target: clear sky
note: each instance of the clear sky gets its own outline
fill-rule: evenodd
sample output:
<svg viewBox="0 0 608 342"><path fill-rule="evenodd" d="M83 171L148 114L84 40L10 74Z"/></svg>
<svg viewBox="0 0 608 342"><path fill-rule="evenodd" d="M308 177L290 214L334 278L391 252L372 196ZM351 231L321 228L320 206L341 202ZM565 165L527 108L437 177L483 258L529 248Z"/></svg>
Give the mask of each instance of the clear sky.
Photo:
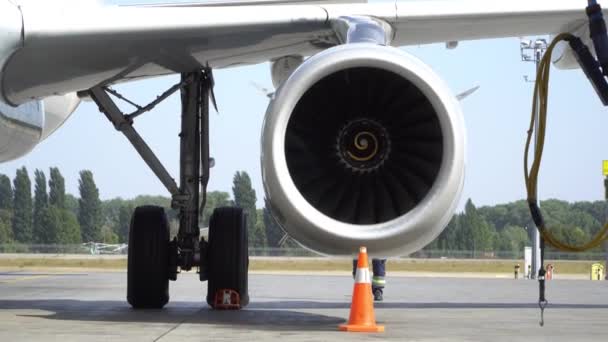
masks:
<svg viewBox="0 0 608 342"><path fill-rule="evenodd" d="M491 205L525 198L522 161L525 136L529 120L533 84L524 82L524 74L534 78L534 65L520 61L519 38L462 42L456 50L446 50L442 44L404 48L431 66L448 84L455 94L477 85L482 87L463 102L467 133L467 174L462 203L469 197L478 205ZM541 198L557 198L570 201L603 199L602 159L608 159L607 141L608 110L603 107L582 72L554 70L552 76L548 134L539 187ZM25 157L0 165L0 172L13 178L17 167L26 166L32 175L35 168L46 170L53 165L59 167L64 175L68 192L78 195L78 171L84 169L92 170L103 199L118 197L129 198L142 194L167 194L164 188L121 134L116 131L92 103L83 103L65 125ZM212 171L209 189L231 192L232 178L236 170L245 170L251 175L258 198L258 206L262 205L263 191L260 169L260 131L268 99L251 85L251 81L271 87L269 64L251 66L215 71L217 99L220 113L211 113L211 152L217 163ZM179 97L173 96L154 111L137 119L136 126L173 175L178 178ZM142 104L148 102L176 81L175 76L121 85L118 89Z"/></svg>

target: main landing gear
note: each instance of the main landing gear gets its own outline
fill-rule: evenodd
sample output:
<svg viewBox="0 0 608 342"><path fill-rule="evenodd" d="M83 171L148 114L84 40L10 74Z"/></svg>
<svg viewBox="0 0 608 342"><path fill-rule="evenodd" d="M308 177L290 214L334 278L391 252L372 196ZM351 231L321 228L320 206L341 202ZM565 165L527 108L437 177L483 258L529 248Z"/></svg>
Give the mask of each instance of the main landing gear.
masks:
<svg viewBox="0 0 608 342"><path fill-rule="evenodd" d="M154 206L136 207L131 220L128 251L127 301L134 308L161 308L169 302L169 280L176 280L179 272L198 268L200 281L208 281L207 303L215 309L240 309L248 304L248 255L246 215L241 208L217 208L210 219L208 242L200 237L199 216L205 204L210 165L209 148L209 98L212 93L213 80L211 70L206 68L199 71L182 74L180 82L172 87L147 106L138 106L110 88L103 86L93 87L88 93L117 130L121 131L171 194L173 208L179 210L179 229L176 237L170 241L169 225L163 208ZM180 89L182 108L180 142L180 184L178 185L134 128L133 119L149 110ZM110 95L127 102L138 109L132 114L123 114L118 108Z"/></svg>

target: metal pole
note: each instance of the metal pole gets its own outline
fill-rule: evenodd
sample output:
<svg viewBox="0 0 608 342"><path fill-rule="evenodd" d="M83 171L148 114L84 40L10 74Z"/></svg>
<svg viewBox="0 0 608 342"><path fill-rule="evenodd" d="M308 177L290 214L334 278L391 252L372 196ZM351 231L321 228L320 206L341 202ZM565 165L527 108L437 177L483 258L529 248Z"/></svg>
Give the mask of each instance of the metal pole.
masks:
<svg viewBox="0 0 608 342"><path fill-rule="evenodd" d="M536 279L541 266L540 261L540 234L538 231L538 227L532 230L532 272L530 272L530 279ZM534 44L534 63L536 67L536 75L538 78L538 68L540 64L543 54L545 47L539 39ZM535 125L534 130L534 147L532 151L536 153L536 143L538 138L539 118L539 113L540 112L536 111ZM540 198L537 204L540 210Z"/></svg>
<svg viewBox="0 0 608 342"><path fill-rule="evenodd" d="M532 41L522 42L521 45L522 61L535 61L536 72L538 77L538 69L545 50L546 50L546 41L543 39L538 39L532 43ZM540 265L540 232L535 228L532 232L532 255L531 266L530 279L536 279L539 271L542 265ZM536 143L538 135L539 123L539 112L536 111L534 138L533 150L535 151L537 147ZM533 50L534 54L533 59L524 54L526 50ZM539 201L539 209L540 207L540 199Z"/></svg>
<svg viewBox="0 0 608 342"><path fill-rule="evenodd" d="M607 239L604 243L605 263L605 280L608 280L608 241ZM607 202L608 200L608 176L606 176L604 180L605 190L605 198ZM608 220L608 212L606 216Z"/></svg>

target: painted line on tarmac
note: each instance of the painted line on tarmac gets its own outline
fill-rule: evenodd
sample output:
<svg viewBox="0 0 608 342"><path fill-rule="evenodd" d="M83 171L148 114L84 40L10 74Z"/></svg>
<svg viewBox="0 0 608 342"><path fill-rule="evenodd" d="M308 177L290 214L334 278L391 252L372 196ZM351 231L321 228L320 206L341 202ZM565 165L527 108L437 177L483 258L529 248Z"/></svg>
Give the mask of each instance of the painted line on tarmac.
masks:
<svg viewBox="0 0 608 342"><path fill-rule="evenodd" d="M32 280L36 280L46 278L53 276L54 275L32 275L30 276L26 276L0 281L0 284L10 284L25 281Z"/></svg>

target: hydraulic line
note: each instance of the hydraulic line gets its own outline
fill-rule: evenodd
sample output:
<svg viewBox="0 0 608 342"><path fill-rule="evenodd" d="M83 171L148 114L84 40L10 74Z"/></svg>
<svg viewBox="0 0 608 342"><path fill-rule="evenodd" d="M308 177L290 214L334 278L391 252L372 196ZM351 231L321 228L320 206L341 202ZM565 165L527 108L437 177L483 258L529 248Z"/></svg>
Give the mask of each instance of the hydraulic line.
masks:
<svg viewBox="0 0 608 342"><path fill-rule="evenodd" d="M548 244L562 251L573 252L580 252L589 250L599 246L608 238L608 223L595 235L591 241L580 246L575 246L559 241L551 232L547 227L539 207L537 195L538 187L538 177L541 164L544 147L546 131L549 87L549 81L552 52L557 44L562 41L568 42L575 50L578 54L583 54L584 57L591 56L587 48L582 43L579 38L567 33L564 33L557 36L551 43L541 61L538 67L532 106L531 120L526 141L524 159L524 169L525 181L527 192L527 199L534 222L544 241ZM531 166L529 169L529 150L536 121L537 113L539 122L535 145L534 158Z"/></svg>
<svg viewBox="0 0 608 342"><path fill-rule="evenodd" d="M532 104L531 119L526 141L524 159L524 172L528 203L533 220L541 235L540 244L540 268L538 274L539 289L540 327L544 326L544 311L548 304L545 295L545 282L544 255L546 243L562 251L575 252L585 251L600 246L608 237L608 222L604 225L591 241L581 246L573 246L562 242L555 238L546 225L538 203L538 177L543 154L546 130L550 71L553 50L558 43L566 40L574 53L581 68L594 88L603 105L608 106L608 83L605 78L608 74L608 34L601 7L596 0L588 0L586 11L589 21L589 27L597 58L592 55L589 49L580 38L568 33L563 33L557 36L550 44L538 67ZM531 167L529 169L529 149L536 124L538 120L534 157Z"/></svg>

